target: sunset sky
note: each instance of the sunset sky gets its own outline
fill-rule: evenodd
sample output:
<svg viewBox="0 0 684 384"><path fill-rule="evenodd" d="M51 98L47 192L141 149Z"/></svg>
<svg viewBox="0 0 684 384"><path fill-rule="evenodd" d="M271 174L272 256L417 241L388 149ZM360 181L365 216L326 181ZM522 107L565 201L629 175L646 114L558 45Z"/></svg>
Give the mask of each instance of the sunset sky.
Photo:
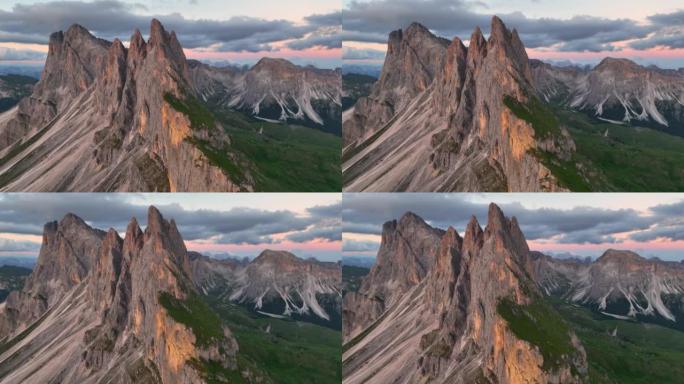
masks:
<svg viewBox="0 0 684 384"><path fill-rule="evenodd" d="M339 35L341 28L340 2L328 0L297 0L293 1L267 0L239 1L211 0L151 0L143 2L131 0L70 1L29 0L2 0L0 4L0 64L42 64L47 51L48 36L53 32L66 29L74 23L82 24L96 36L110 40L118 38L127 43L135 28L139 28L146 38L149 31L150 20L154 17L159 19L167 29L176 31L188 58L208 61L227 61L237 64L252 64L265 56L286 58L298 64L312 64L320 67L333 68L341 65L341 43Z"/></svg>
<svg viewBox="0 0 684 384"><path fill-rule="evenodd" d="M559 61L570 61L577 64L595 64L607 56L629 58L643 65L655 64L666 69L684 67L684 3L680 0L578 0L574 1L534 0L344 0L343 19L343 49L345 62L370 63L382 63L388 33L394 29L404 28L414 21L422 23L436 34L449 39L458 36L466 43L475 27L480 26L488 35L491 16L497 15L510 27L518 30L531 58Z"/></svg>
<svg viewBox="0 0 684 384"><path fill-rule="evenodd" d="M382 223L399 218L407 211L412 211L434 226L445 229L451 224L462 236L470 216L475 215L482 226L486 225L488 204L493 202L499 205L507 217L516 216L527 239L530 249L558 255L569 254L596 258L609 248L633 250L645 257L658 257L665 260L684 261L684 199L681 194L520 194L516 193L500 194L407 194L348 194L344 195L343 211L343 256L375 256L379 246Z"/></svg>
<svg viewBox="0 0 684 384"><path fill-rule="evenodd" d="M155 205L166 219L175 219L188 249L217 257L232 256L253 258L265 249L289 250L300 257L315 257L320 260L332 261L339 260L341 253L341 223L339 215L341 198L339 194L268 194L186 194L182 193L166 194L34 194L28 193L12 194L0 194L0 256L15 256L32 257L37 255L41 245L43 225L47 222L60 219L68 212L76 214L92 226L101 229L115 228L123 237L127 225L132 217L136 217L142 227L146 226L148 205Z"/></svg>

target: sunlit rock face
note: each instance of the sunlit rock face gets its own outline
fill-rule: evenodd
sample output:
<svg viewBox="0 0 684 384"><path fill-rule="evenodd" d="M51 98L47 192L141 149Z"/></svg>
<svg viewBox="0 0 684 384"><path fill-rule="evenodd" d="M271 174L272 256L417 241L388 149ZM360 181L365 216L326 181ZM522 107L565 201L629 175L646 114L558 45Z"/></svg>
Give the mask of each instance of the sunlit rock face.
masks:
<svg viewBox="0 0 684 384"><path fill-rule="evenodd" d="M405 29L390 33L387 55L381 76L368 97L360 99L351 112L345 113L343 124L344 139L343 164L346 191L555 191L563 189L549 170L542 163L536 151L543 150L566 160L574 150L574 144L563 128L554 123L551 132L536 126L513 109L548 108L538 100L527 55L517 32L508 30L499 18L493 17L489 39L484 38L479 28L474 31L467 48L458 37L450 41L435 36L423 26L415 23Z"/></svg>
<svg viewBox="0 0 684 384"><path fill-rule="evenodd" d="M0 355L0 370L7 382L47 382L57 380L67 382L107 382L192 383L204 382L205 377L191 361L208 361L230 369L236 369L237 343L227 326L209 340L200 337L197 329L178 322L164 301L191 303L198 295L191 277L189 256L175 222L165 220L156 208L150 206L146 230L142 230L134 218L129 224L124 239L113 229L105 233L90 227L78 217L70 214L59 222L48 223L45 227L43 244L36 267L23 290L11 293L0 315L0 337L17 340Z"/></svg>
<svg viewBox="0 0 684 384"><path fill-rule="evenodd" d="M414 236L430 242L431 246L418 251L432 261L422 277L414 280L415 272L398 251L395 257L376 264L375 269L388 268L393 262L397 271L404 270L406 281L412 282L406 291L381 308L371 300L361 301L357 297L388 281L396 281L398 277L383 279L369 275L364 278L364 290L349 294L354 305L349 307L345 295L344 322L343 383L361 383L370 380L377 383L461 383L484 382L511 383L586 383L587 365L584 349L573 332L565 328L555 335L563 342L564 353L552 356L542 347L527 339L527 335L521 334L510 313L532 313L534 317L518 321L549 321L559 316L551 307L543 303L542 294L528 273L529 248L515 218L509 220L495 204L489 207L487 226L483 229L473 216L462 238L452 227L435 239L420 230L412 232Z"/></svg>

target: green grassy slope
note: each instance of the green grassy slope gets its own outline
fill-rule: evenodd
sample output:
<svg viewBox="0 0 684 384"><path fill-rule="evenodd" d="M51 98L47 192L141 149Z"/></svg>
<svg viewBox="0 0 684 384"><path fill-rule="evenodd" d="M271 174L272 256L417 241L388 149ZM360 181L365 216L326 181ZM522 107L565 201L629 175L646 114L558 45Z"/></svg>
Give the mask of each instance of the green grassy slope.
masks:
<svg viewBox="0 0 684 384"><path fill-rule="evenodd" d="M224 109L215 113L217 119L231 136L231 146L255 166L251 173L255 176L257 191L304 191L332 192L341 190L341 170L340 165L341 143L340 137L307 127L266 122L254 119L234 111Z"/></svg>
<svg viewBox="0 0 684 384"><path fill-rule="evenodd" d="M684 332L656 325L614 319L593 312L585 308L551 299L553 304L580 339L586 351L589 365L589 375L591 383L639 384L656 383L680 383L684 377L684 365L680 362L684 361Z"/></svg>
<svg viewBox="0 0 684 384"><path fill-rule="evenodd" d="M273 318L256 314L236 305L209 298L209 303L230 328L239 343L240 365L253 366L266 373L275 383L292 384L320 384L341 382L341 332L313 324Z"/></svg>
<svg viewBox="0 0 684 384"><path fill-rule="evenodd" d="M564 110L557 110L560 120L569 130L577 146L576 160L581 166L594 170L586 173L586 178L594 191L684 191L684 138L672 135L651 129L600 122L580 113Z"/></svg>
<svg viewBox="0 0 684 384"><path fill-rule="evenodd" d="M684 138L672 135L653 129L609 123L590 117L583 113L542 103L533 98L528 105L520 104L508 96L503 103L520 118L532 124L538 137L543 138L561 134L558 127L563 126L568 130L576 144L576 151L570 160L562 160L552 153L535 150L534 155L556 176L560 185L576 192L599 192L622 191L638 192L655 191L663 192L676 191L684 191Z"/></svg>
<svg viewBox="0 0 684 384"><path fill-rule="evenodd" d="M225 143L216 143L206 139L192 138L187 140L203 152L212 164L225 170L232 179L239 184L245 181L247 172L254 176L256 191L273 192L339 192L341 188L341 171L340 167L341 137L318 130L302 126L261 121L239 112L224 108L215 108L211 109L193 97L180 100L167 93L164 100L175 109L189 117L193 131L210 131L217 126L222 127L230 136L230 153L224 149Z"/></svg>

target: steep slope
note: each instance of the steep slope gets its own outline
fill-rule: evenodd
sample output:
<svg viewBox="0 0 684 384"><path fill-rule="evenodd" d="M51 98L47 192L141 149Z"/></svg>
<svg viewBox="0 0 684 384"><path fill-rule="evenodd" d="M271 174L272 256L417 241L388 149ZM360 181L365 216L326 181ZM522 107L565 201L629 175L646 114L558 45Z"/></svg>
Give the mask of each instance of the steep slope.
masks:
<svg viewBox="0 0 684 384"><path fill-rule="evenodd" d="M423 219L409 211L398 220L389 221L383 225L382 238L376 261L356 292L350 292L345 295L343 301L343 336L345 341L357 334L375 321L385 310L393 305L408 291L423 279L432 266L434 254L444 233L442 230L430 227Z"/></svg>
<svg viewBox="0 0 684 384"><path fill-rule="evenodd" d="M67 215L62 221L46 225L42 248L37 266L21 292L12 292L0 315L0 335L3 339L0 355L0 379L2 383L45 382L196 383L209 379L208 366L228 371L237 369L237 344L230 331L198 297L188 276L189 262L184 244L174 222L165 220L154 207L150 207L147 228L143 232L133 218L123 240L113 228L106 233L92 229L74 215Z"/></svg>
<svg viewBox="0 0 684 384"><path fill-rule="evenodd" d="M212 297L216 297L223 302L239 303L253 311L269 316L298 319L322 325L339 330L341 326L341 267L336 263L301 259L286 251L265 250L256 258L247 264L234 261L224 261L198 256L192 262L193 278L199 290Z"/></svg>
<svg viewBox="0 0 684 384"><path fill-rule="evenodd" d="M230 191L251 190L253 184L247 171L240 173L222 165L235 160L230 147L230 140L206 109L196 100L183 50L174 33L167 33L159 21L152 20L149 41L145 42L138 30L131 36L128 50L118 39L110 42L95 38L83 27L75 25L64 33L60 32L51 35L49 52L44 71L31 96L22 100L17 108L0 116L0 189L12 191ZM220 161L213 150L223 153Z"/></svg>
<svg viewBox="0 0 684 384"><path fill-rule="evenodd" d="M217 107L227 107L243 111L259 119L292 123L304 125L337 135L341 135L341 71L298 66L284 59L263 58L248 70L236 68L217 68L195 61L190 61L191 76L195 79L196 91L204 100Z"/></svg>
<svg viewBox="0 0 684 384"><path fill-rule="evenodd" d="M582 346L557 313L543 301L540 293L526 271L528 247L515 218L508 220L494 203L489 210L487 226L483 231L475 218L471 220L462 239L452 227L442 235L437 248L432 255L434 262L426 276L388 307L375 322L359 331L348 333L349 328L345 328L346 343L343 348L343 382L406 383L426 382L435 383L571 383L585 381L587 363ZM348 318L345 307L345 323Z"/></svg>
<svg viewBox="0 0 684 384"><path fill-rule="evenodd" d="M675 135L684 136L684 76L681 71L665 70L654 67L643 67L627 59L606 58L589 72L576 68L560 68L537 61L531 62L536 87L546 100L581 111L601 119L618 123L652 127Z"/></svg>
<svg viewBox="0 0 684 384"><path fill-rule="evenodd" d="M582 263L572 260L563 261L539 254L534 254L534 277L546 294L558 296L568 301L586 306L597 312L620 319L632 319L658 323L666 326L684 330L684 268L681 263L666 262L646 259L630 251L608 250L602 256L592 263Z"/></svg>
<svg viewBox="0 0 684 384"><path fill-rule="evenodd" d="M382 74L369 96L361 99L343 116L343 179L345 191L554 191L565 189L544 163L549 155L568 161L574 149L574 143L545 104L537 98L525 49L516 31L509 31L498 17L493 17L490 38L486 41L479 28L474 31L467 49L458 37L450 42L432 35L425 27L414 23L404 31L391 32Z"/></svg>

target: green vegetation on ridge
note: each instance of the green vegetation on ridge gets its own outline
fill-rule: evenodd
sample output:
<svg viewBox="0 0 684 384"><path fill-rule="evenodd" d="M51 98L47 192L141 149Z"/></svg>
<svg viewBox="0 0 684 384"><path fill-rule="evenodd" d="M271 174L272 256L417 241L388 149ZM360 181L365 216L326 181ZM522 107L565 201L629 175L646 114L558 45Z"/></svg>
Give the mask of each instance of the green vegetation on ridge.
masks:
<svg viewBox="0 0 684 384"><path fill-rule="evenodd" d="M572 346L568 327L559 314L549 305L541 299L535 300L530 305L519 305L510 299L504 298L497 305L497 311L507 322L510 329L517 337L538 347L544 359L543 369L549 370L557 369L562 361L575 352L574 346Z"/></svg>
<svg viewBox="0 0 684 384"><path fill-rule="evenodd" d="M575 142L577 149L575 154L576 162L586 169L584 173L593 191L630 191L634 192L647 191L684 191L684 138L672 135L652 129L601 122L578 112L558 109L557 114L562 122L568 129Z"/></svg>
<svg viewBox="0 0 684 384"><path fill-rule="evenodd" d="M504 104L519 118L531 124L535 132L536 139L546 139L544 138L559 136L561 133L558 119L551 108L535 97L529 97L528 103L522 103L507 94L504 98Z"/></svg>
<svg viewBox="0 0 684 384"><path fill-rule="evenodd" d="M340 383L342 379L341 366L341 332L314 324L283 319L277 319L257 314L237 305L208 297L208 302L233 333L239 343L238 368L251 367L265 373L276 383L289 384L315 384Z"/></svg>
<svg viewBox="0 0 684 384"><path fill-rule="evenodd" d="M159 302L173 319L189 327L192 331L196 338L198 346L209 346L211 343L224 337L222 325L221 321L213 310L195 293L189 293L184 300L179 299L167 292L160 292L158 298Z"/></svg>
<svg viewBox="0 0 684 384"><path fill-rule="evenodd" d="M223 129L230 137L230 143L212 143L208 140L195 137L187 140L200 150L212 164L224 170L231 179L240 185L246 180L246 174L250 173L254 179L256 191L263 191L332 192L341 190L341 173L340 164L341 138L316 129L295 125L262 121L227 108L211 110L197 99L190 96L181 101L168 93L163 97L174 109L188 116L193 130L207 130L211 136L211 129Z"/></svg>
<svg viewBox="0 0 684 384"><path fill-rule="evenodd" d="M684 367L681 363L684 359L684 332L652 324L614 319L573 304L566 303L556 299L548 299L578 336L587 354L590 383L623 384L680 383L684 374Z"/></svg>

